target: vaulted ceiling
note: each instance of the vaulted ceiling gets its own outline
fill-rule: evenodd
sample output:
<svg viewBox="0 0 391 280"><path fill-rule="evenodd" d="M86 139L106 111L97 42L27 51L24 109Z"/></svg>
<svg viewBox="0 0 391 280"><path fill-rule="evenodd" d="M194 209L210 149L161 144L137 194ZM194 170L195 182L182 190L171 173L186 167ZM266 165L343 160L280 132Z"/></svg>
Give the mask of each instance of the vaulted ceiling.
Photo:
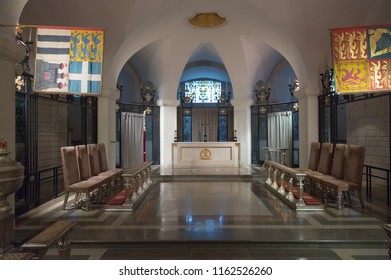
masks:
<svg viewBox="0 0 391 280"><path fill-rule="evenodd" d="M151 80L160 85L164 84L166 93L175 92L180 80L209 75L215 78L231 80L237 91L247 91L259 80L267 81L282 62L289 63L300 78L304 87L315 88L319 82L318 75L331 61L329 34L329 28L390 23L391 0L331 0L327 1L309 0L294 1L290 0L117 0L69 0L60 2L49 0L29 0L24 7L19 20L20 24L55 25L91 27L102 27L106 29L105 60L105 81L107 87L113 88L119 73L125 63L129 62L142 81ZM218 27L202 29L190 25L188 19L200 12L215 12L226 19L226 23ZM25 1L4 0L0 4L0 18L13 24L17 12L11 13L13 5L17 10Z"/></svg>

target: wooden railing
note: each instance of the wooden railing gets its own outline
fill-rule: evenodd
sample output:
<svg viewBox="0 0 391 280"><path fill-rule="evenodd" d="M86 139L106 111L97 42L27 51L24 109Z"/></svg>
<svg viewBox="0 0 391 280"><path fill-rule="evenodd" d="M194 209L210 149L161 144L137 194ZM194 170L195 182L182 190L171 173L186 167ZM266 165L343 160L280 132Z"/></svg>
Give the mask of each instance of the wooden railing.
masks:
<svg viewBox="0 0 391 280"><path fill-rule="evenodd" d="M122 175L125 191L125 202L121 205L108 205L104 211L134 211L139 204L149 191L152 183L151 176L150 178L152 161L145 161L131 168L124 169Z"/></svg>
<svg viewBox="0 0 391 280"><path fill-rule="evenodd" d="M49 248L55 245L57 246L59 254L59 259L66 260L70 260L71 247L71 243L69 238L69 234L78 221L76 220L60 220L51 225L41 232L35 236L30 239L20 247L24 252L30 252L34 254L36 259L43 259L45 255Z"/></svg>
<svg viewBox="0 0 391 280"><path fill-rule="evenodd" d="M312 198L304 197L304 181L306 174L300 172L294 169L279 163L272 161L265 161L265 168L267 168L267 178L265 182L266 187L272 192L279 198L291 207L296 210L324 210L324 206L320 204L307 203L311 198L313 202L315 200Z"/></svg>

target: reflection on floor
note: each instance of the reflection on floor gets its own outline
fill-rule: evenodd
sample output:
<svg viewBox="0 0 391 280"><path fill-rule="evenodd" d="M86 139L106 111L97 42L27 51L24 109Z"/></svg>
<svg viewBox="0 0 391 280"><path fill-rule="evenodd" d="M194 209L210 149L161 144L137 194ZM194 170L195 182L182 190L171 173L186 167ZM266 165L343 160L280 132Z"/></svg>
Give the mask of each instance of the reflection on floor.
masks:
<svg viewBox="0 0 391 280"><path fill-rule="evenodd" d="M72 259L262 259L284 260L297 259L388 259L389 238L379 225L390 221L390 211L378 209L369 203L364 211L358 204L338 210L331 206L326 206L324 211L308 212L296 212L277 199L264 186L265 174L263 169L257 166L235 169L226 168L218 169L197 170L164 168L154 167L152 179L154 183L150 191L135 212L105 212L102 205L93 205L91 211L61 209L63 197L58 198L19 217L16 222L15 241L19 242L38 232L61 217L67 217L80 220L71 235L72 245ZM50 249L45 259L57 259L56 249Z"/></svg>

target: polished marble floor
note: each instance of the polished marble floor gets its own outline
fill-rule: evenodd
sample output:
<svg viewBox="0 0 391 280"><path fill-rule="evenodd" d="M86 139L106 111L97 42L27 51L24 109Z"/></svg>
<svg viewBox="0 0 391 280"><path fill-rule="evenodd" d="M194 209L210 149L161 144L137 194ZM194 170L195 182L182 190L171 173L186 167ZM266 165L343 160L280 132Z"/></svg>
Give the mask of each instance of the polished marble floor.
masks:
<svg viewBox="0 0 391 280"><path fill-rule="evenodd" d="M148 194L134 212L115 212L105 211L104 205L95 204L89 213L79 209L61 210L63 196L59 197L17 218L15 234L15 244L19 243L61 218L66 217L80 221L71 233L72 247L72 259L99 259L103 260L118 259L268 259L275 260L308 259L334 260L345 259L387 260L390 241L380 225L390 222L390 211L367 201L367 208L363 210L357 204L338 210L332 205L326 205L324 211L295 211L279 200L264 187L265 172L259 165L239 168L203 169L180 169L162 168L154 166L152 175L153 183ZM50 249L45 259L57 259L56 249Z"/></svg>

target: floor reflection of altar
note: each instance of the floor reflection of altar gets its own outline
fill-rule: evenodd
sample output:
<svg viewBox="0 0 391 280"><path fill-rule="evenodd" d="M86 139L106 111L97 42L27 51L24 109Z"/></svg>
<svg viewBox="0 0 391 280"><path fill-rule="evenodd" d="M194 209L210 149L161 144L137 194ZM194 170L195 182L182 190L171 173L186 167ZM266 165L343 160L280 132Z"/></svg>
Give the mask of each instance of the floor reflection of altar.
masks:
<svg viewBox="0 0 391 280"><path fill-rule="evenodd" d="M240 144L237 142L177 142L172 144L172 151L173 167L177 168L210 167L240 167Z"/></svg>

